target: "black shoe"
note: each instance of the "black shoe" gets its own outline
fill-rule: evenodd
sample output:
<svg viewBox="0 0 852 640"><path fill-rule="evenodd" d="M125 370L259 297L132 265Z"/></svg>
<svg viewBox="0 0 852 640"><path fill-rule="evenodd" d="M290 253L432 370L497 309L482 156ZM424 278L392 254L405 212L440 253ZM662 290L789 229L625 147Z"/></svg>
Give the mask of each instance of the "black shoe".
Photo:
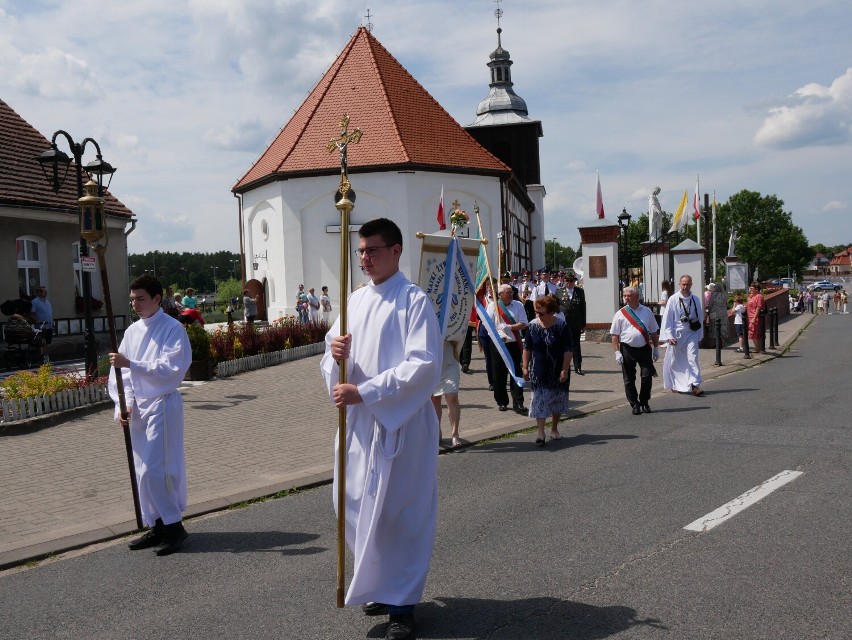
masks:
<svg viewBox="0 0 852 640"><path fill-rule="evenodd" d="M164 525L162 536L163 541L155 550L156 555L160 556L164 556L172 554L180 550L188 536L188 534L180 521L169 525Z"/></svg>
<svg viewBox="0 0 852 640"><path fill-rule="evenodd" d="M415 623L413 614L390 614L390 623L385 636L385 640L411 640L415 638Z"/></svg>
<svg viewBox="0 0 852 640"><path fill-rule="evenodd" d="M503 412L508 410L508 407L505 405L499 405L498 407L499 411Z"/></svg>
<svg viewBox="0 0 852 640"><path fill-rule="evenodd" d="M643 413L650 413L652 412L647 402L643 404L640 404L640 408Z"/></svg>
<svg viewBox="0 0 852 640"><path fill-rule="evenodd" d="M131 550L138 550L145 549L157 546L162 543L162 532L163 524L161 519L157 519L154 525L145 534L127 544Z"/></svg>
<svg viewBox="0 0 852 640"><path fill-rule="evenodd" d="M388 605L383 603L375 602L367 602L361 606L363 612L366 616L370 616L387 615L388 611Z"/></svg>
<svg viewBox="0 0 852 640"><path fill-rule="evenodd" d="M574 370L576 374L581 376L585 375L583 371L579 368L575 368L575 370Z"/></svg>
<svg viewBox="0 0 852 640"><path fill-rule="evenodd" d="M522 405L517 406L513 407L513 409L517 414L525 416L528 415L528 409Z"/></svg>
<svg viewBox="0 0 852 640"><path fill-rule="evenodd" d="M469 371L469 367L468 365L464 365L461 367L461 371L465 373L468 373Z"/></svg>
<svg viewBox="0 0 852 640"><path fill-rule="evenodd" d="M639 405L638 404L634 404L633 406L632 404L632 414L637 416L641 415L642 412Z"/></svg>

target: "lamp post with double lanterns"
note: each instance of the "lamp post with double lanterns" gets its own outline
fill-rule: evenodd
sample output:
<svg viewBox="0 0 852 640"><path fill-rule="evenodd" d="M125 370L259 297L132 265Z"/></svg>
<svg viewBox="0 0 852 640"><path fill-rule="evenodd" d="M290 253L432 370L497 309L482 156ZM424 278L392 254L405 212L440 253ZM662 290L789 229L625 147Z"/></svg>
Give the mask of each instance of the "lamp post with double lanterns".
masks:
<svg viewBox="0 0 852 640"><path fill-rule="evenodd" d="M102 196L104 189L108 188L116 169L103 160L100 147L94 139L86 137L81 143L75 142L65 130L58 130L53 135L50 149L42 153L36 158L54 192L58 194L70 169L72 159L57 147L57 138L62 135L66 140L73 156L76 175L77 197L82 198L84 194L82 157L89 143L96 148L96 159L88 163L84 168L88 175L97 177L95 184L98 197ZM89 380L97 375L97 357L92 310L92 289L91 272L86 269L82 259L89 257L88 243L81 231L80 241L80 258L84 320L84 347L86 375ZM84 224L82 208L80 214L81 230ZM105 219L101 218L101 224L105 227Z"/></svg>
<svg viewBox="0 0 852 640"><path fill-rule="evenodd" d="M625 278L621 275L627 273L626 261L627 259L627 229L632 217L627 211L626 212L626 206L618 216L618 223L621 229L621 248L619 260L619 273L620 289L624 282Z"/></svg>
<svg viewBox="0 0 852 640"><path fill-rule="evenodd" d="M99 194L100 184L90 179L84 186L85 195L79 198L81 222L81 238L88 242L98 256L111 348L112 353L118 352L118 345L111 299L105 253L108 241L107 228L104 210L104 200ZM115 385L119 403L119 412L124 421L123 431L128 465L130 473L136 520L139 530L143 527L129 425L129 414L126 402L123 377L121 369L117 367L114 370Z"/></svg>

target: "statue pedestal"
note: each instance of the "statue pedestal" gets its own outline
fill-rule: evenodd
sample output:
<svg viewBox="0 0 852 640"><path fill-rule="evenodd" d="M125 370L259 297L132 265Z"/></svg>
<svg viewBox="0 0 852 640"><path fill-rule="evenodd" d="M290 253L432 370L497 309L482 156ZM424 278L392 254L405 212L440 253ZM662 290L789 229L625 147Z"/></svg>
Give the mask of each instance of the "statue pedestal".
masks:
<svg viewBox="0 0 852 640"><path fill-rule="evenodd" d="M662 281L671 279L670 266L670 246L665 242L657 240L642 242L643 260L644 304L659 302Z"/></svg>
<svg viewBox="0 0 852 640"><path fill-rule="evenodd" d="M749 280L748 276L749 272L748 264L740 262L737 256L729 256L725 258L727 291L748 291Z"/></svg>

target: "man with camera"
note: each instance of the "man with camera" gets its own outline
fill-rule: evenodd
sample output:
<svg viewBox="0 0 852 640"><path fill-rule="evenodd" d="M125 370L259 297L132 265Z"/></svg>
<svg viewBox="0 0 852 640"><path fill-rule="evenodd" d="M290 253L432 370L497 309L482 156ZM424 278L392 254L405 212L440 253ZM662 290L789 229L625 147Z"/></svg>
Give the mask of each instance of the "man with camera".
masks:
<svg viewBox="0 0 852 640"><path fill-rule="evenodd" d="M683 393L688 392L700 397L703 393L700 387L702 381L698 358L699 344L703 337L703 328L701 320L703 313L701 301L697 296L691 293L692 278L686 274L679 279L680 289L669 297L662 315L660 342L667 347L663 370L663 378L664 388Z"/></svg>

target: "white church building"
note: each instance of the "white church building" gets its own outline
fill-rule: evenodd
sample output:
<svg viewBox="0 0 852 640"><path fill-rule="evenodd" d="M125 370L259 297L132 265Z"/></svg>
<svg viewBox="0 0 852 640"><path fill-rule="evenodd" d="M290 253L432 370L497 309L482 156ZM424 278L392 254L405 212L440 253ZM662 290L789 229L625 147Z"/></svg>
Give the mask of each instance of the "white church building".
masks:
<svg viewBox="0 0 852 640"><path fill-rule="evenodd" d="M511 89L509 53L499 47L491 56L491 93L479 106L476 120L466 131L441 106L364 27L358 29L326 73L262 155L232 189L240 202L240 234L247 289L263 297L258 316L269 320L293 314L299 283L317 290L327 284L335 311L341 298L365 281L354 252L349 256L351 281L340 284L340 215L333 203L340 179L339 153L328 149L329 141L339 136L341 116L350 116L349 132L358 127L364 133L359 142L348 146L348 174L356 199L350 222L352 248L357 247L359 225L378 217L392 218L402 229L404 245L400 268L416 283L420 262L420 244L416 232L437 233L436 215L442 187L447 220L454 199L471 215L470 236L477 234L472 205L478 203L492 269L519 271L544 265L543 201L545 190L538 182L538 142L542 124L527 117L525 104ZM504 246L499 263L497 245Z"/></svg>

